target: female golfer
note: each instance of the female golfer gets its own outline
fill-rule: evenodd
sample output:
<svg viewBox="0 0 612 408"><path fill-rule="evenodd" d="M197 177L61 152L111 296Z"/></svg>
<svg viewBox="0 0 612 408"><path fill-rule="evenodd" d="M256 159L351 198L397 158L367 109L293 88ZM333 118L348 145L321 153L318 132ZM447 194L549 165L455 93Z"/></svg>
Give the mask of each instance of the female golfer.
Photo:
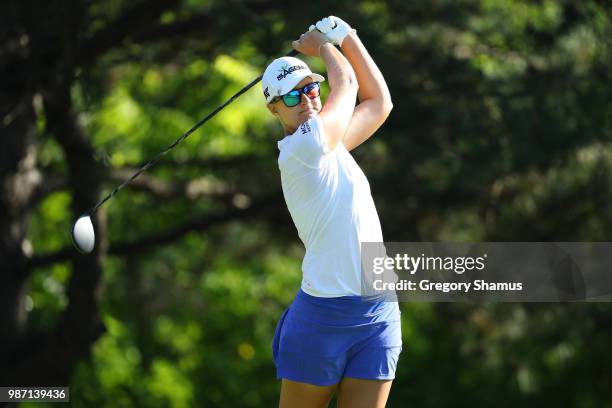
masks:
<svg viewBox="0 0 612 408"><path fill-rule="evenodd" d="M383 242L381 227L366 177L349 152L370 137L384 123L392 108L390 94L382 75L353 29L341 19L331 16L320 21L292 44L295 49L308 56L321 57L327 68L330 92L324 106L319 96L319 83L325 80L321 75L313 73L303 61L290 57L277 58L265 70L262 86L268 109L281 121L285 137L277 143L280 151L278 160L284 197L291 216L306 250L302 265L303 276L300 289L292 303L279 318L273 341L273 354L278 377L281 381L280 408L310 408L327 407L335 391L339 408L377 408L385 406L402 346L399 306L396 302L366 301L361 295L361 242ZM341 53L333 44L341 46Z"/></svg>

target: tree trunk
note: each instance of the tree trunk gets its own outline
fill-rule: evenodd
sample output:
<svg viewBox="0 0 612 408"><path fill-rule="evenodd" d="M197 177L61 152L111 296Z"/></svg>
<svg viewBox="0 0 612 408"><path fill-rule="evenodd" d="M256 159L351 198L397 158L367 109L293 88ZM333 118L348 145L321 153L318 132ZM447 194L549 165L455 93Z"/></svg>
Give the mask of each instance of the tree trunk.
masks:
<svg viewBox="0 0 612 408"><path fill-rule="evenodd" d="M36 118L32 103L32 96L30 92L12 87L15 94L5 93L0 102L0 109L2 121L2 134L0 142L0 278L3 282L0 286L0 366L4 367L8 357L12 355L16 346L22 340L26 321L25 299L27 282L26 260L31 254L31 244L26 239L30 215L25 209L31 196L42 178L36 168L36 150L34 146L34 140L36 132Z"/></svg>

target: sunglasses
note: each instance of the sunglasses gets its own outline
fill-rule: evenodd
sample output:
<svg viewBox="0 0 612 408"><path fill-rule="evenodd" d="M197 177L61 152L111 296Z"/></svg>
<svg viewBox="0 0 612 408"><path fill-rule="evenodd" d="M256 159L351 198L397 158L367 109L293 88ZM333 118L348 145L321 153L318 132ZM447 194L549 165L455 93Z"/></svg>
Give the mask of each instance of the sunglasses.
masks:
<svg viewBox="0 0 612 408"><path fill-rule="evenodd" d="M320 95L320 89L319 82L313 82L308 84L301 88L295 89L280 97L277 97L272 100L272 103L276 102L276 101L281 98L286 107L292 107L296 106L300 103L301 99L301 93L305 94L309 99L314 99Z"/></svg>

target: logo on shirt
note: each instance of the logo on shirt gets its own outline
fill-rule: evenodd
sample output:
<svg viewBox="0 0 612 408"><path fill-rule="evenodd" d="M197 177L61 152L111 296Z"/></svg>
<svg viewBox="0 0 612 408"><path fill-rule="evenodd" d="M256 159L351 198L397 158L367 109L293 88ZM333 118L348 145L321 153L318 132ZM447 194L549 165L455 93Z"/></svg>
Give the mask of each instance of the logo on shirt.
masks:
<svg viewBox="0 0 612 408"><path fill-rule="evenodd" d="M288 75L295 71L303 69L306 69L306 66L302 65L297 65L289 67L285 63L279 70L280 74L277 77L278 82L279 81L283 79Z"/></svg>
<svg viewBox="0 0 612 408"><path fill-rule="evenodd" d="M308 122L304 122L300 127L302 132L302 134L307 134L305 133L311 132L311 128Z"/></svg>
<svg viewBox="0 0 612 408"><path fill-rule="evenodd" d="M268 87L267 86L264 90L264 95L266 99L269 98L270 95Z"/></svg>

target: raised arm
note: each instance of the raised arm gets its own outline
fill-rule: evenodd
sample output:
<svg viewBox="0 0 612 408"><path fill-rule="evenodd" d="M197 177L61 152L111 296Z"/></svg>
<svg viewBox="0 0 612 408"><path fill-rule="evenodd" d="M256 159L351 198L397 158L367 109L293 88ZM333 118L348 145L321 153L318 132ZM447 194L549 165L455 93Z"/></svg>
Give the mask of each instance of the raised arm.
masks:
<svg viewBox="0 0 612 408"><path fill-rule="evenodd" d="M326 65L330 91L327 99L319 115L323 128L328 148L332 151L344 137L354 116L355 102L357 97L358 85L354 70L344 55L329 42L324 35L317 31L306 32L299 40L293 42L293 47L306 55L315 56L320 56Z"/></svg>
<svg viewBox="0 0 612 408"><path fill-rule="evenodd" d="M351 32L342 43L341 49L355 71L359 87L358 95L360 103L356 106L348 129L343 139L343 143L349 151L358 146L370 137L385 122L393 107L389 90L383 76L378 67L355 32Z"/></svg>
<svg viewBox="0 0 612 408"><path fill-rule="evenodd" d="M350 124L354 116L355 102L358 90L358 83L354 72L346 58L329 42L320 48L321 56L326 65L327 69L330 91L327 99L319 115L324 127L327 138L329 148L333 150L338 143L345 138L350 128Z"/></svg>
<svg viewBox="0 0 612 408"><path fill-rule="evenodd" d="M342 51L354 70L359 88L359 102L354 111L348 128L343 139L343 143L348 150L352 150L370 137L385 121L393 107L389 90L383 76L378 67L355 32L347 23L335 16L331 16L320 20L315 27L334 43L340 45ZM309 30L314 30L314 24Z"/></svg>

